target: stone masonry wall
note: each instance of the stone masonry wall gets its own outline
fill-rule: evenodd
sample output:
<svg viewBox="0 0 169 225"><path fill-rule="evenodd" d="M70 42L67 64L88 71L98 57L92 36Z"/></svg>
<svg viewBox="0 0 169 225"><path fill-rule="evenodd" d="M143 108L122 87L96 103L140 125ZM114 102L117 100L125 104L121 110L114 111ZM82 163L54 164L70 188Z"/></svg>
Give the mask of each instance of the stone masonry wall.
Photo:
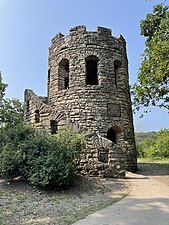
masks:
<svg viewBox="0 0 169 225"><path fill-rule="evenodd" d="M59 126L63 126L67 124L67 120L65 112L63 110L59 111L54 110L49 104L48 106L48 101L47 97L38 96L31 90L27 89L25 90L24 101L25 105L24 103L25 108L24 113L24 119L27 123L31 124L35 127L41 129L46 129L50 130L50 121L54 120L57 121L58 125ZM37 109L39 112L40 117L39 118L39 122L36 122L35 119L35 113Z"/></svg>
<svg viewBox="0 0 169 225"><path fill-rule="evenodd" d="M71 29L69 35L65 36L59 32L52 40L52 44L49 50L48 77L48 96L46 98L30 97L37 100L32 100L32 108L30 114L25 117L26 121L34 123L33 114L36 110L39 101L41 106L40 114L42 118L41 125L50 128L50 121L52 117L59 122L56 116L54 118L53 114L64 114L64 119L60 120L60 125L62 125L66 123L76 125L86 132L88 135L86 139L87 146L82 155L81 162L79 162L79 167L85 174L109 176L120 176L124 175L125 168L131 171L137 171L137 165L131 103L129 89L128 62L126 52L126 42L122 36L116 37L112 36L110 29L100 27L94 32L86 31L86 26L78 26ZM96 60L97 68L97 84L91 85L87 83L87 59ZM106 138L110 129L115 132L116 144ZM28 90L25 95L26 103L29 95L33 96ZM68 77L68 85L65 85L65 76ZM101 141L107 144L100 145Z"/></svg>

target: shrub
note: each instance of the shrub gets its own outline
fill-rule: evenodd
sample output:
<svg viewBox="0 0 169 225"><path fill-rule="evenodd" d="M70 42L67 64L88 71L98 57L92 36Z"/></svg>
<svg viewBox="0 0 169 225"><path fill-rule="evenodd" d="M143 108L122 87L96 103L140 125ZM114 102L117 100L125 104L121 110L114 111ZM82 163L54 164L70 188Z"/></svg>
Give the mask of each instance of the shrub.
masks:
<svg viewBox="0 0 169 225"><path fill-rule="evenodd" d="M69 127L68 127L64 129L59 131L55 136L57 140L59 145L62 149L66 149L67 153L70 154L72 159L77 159L79 156L82 149L85 146L84 137L81 133L76 132L76 131Z"/></svg>
<svg viewBox="0 0 169 225"><path fill-rule="evenodd" d="M64 130L60 131L55 135L51 135L43 132L35 136L32 140L25 143L24 149L27 154L27 163L24 169L25 174L29 181L33 184L38 185L43 187L50 186L54 186L61 187L69 185L75 172L75 158L77 158L80 152L84 145L83 139L81 135L69 129Z"/></svg>
<svg viewBox="0 0 169 225"><path fill-rule="evenodd" d="M19 175L24 175L30 182L32 184L44 187L50 186L54 186L61 187L69 185L73 176L75 172L75 160L79 155L81 150L84 146L84 140L81 134L79 134L72 130L68 129L60 131L55 135L48 134L44 131L40 132L35 132L34 128L29 130L25 125L22 129L16 129L16 132L9 131L9 137L7 142L2 144L2 150L0 154L0 174L4 177ZM11 139L14 140L12 143Z"/></svg>
<svg viewBox="0 0 169 225"><path fill-rule="evenodd" d="M20 174L21 176L21 169L25 164L25 154L23 151L23 145L26 140L31 140L31 138L35 135L35 131L32 127L25 125L21 124L17 124L17 125L10 128L5 127L0 129L0 175L5 178L9 178L16 175Z"/></svg>
<svg viewBox="0 0 169 225"><path fill-rule="evenodd" d="M19 172L19 167L18 158L20 158L17 151L15 147L12 143L8 143L3 147L0 157L0 173L2 177L9 178L14 174L18 174Z"/></svg>
<svg viewBox="0 0 169 225"><path fill-rule="evenodd" d="M136 141L136 147L137 157L141 158L145 157L144 145L143 140L142 142L138 142L138 144Z"/></svg>

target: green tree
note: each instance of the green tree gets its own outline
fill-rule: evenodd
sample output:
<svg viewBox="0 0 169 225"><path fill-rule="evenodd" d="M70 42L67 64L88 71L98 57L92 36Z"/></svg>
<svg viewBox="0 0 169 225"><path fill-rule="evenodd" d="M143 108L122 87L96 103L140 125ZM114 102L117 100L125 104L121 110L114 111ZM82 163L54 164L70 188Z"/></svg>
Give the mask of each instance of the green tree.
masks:
<svg viewBox="0 0 169 225"><path fill-rule="evenodd" d="M169 158L169 129L162 129L164 130L160 130L158 133L158 136L155 147L154 155L162 158Z"/></svg>
<svg viewBox="0 0 169 225"><path fill-rule="evenodd" d="M4 83L3 84L1 73L0 71L0 128L6 126L10 126L15 125L19 123L23 122L23 104L17 99L11 99L5 98L5 92L8 85Z"/></svg>
<svg viewBox="0 0 169 225"><path fill-rule="evenodd" d="M158 158L169 158L169 129L163 129L155 133L153 132L141 133L137 133L136 138L136 144L138 157Z"/></svg>
<svg viewBox="0 0 169 225"><path fill-rule="evenodd" d="M157 106L161 108L165 108L169 111L169 7L163 4L155 5L152 14L147 14L146 18L140 22L141 34L146 38L145 45L146 47L142 56L142 62L139 70L137 82L133 85L132 89L133 99L133 103L134 107L138 110L142 107Z"/></svg>

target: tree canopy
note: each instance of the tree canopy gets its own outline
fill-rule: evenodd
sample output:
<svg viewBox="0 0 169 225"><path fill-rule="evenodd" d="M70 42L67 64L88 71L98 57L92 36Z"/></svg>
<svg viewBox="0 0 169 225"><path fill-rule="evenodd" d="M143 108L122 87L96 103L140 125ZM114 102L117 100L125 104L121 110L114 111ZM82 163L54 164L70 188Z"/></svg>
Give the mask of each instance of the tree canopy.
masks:
<svg viewBox="0 0 169 225"><path fill-rule="evenodd" d="M8 85L4 83L3 84L1 73L0 71L0 127L16 125L17 124L23 122L23 104L17 99L11 99L5 98L5 92Z"/></svg>
<svg viewBox="0 0 169 225"><path fill-rule="evenodd" d="M156 132L136 133L136 146L138 157L158 158L169 158L169 129L163 129L161 130L157 132Z"/></svg>
<svg viewBox="0 0 169 225"><path fill-rule="evenodd" d="M142 107L156 106L162 108L169 110L169 7L163 3L157 5L153 7L153 12L147 15L145 19L140 21L140 25L141 33L146 39L145 44L146 47L142 55L142 60L141 65L139 69L137 81L132 88L133 99L133 103L134 107L138 110Z"/></svg>

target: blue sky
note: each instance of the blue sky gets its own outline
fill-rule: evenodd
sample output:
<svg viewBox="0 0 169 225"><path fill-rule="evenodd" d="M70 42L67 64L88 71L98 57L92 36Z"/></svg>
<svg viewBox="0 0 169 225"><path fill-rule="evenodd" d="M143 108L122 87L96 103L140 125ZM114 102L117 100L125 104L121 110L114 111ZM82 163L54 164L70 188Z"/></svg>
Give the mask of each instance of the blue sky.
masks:
<svg viewBox="0 0 169 225"><path fill-rule="evenodd" d="M33 89L37 95L46 95L47 72L48 60L48 49L50 45L50 41L54 37L56 33L60 32L66 35L71 27L78 25L85 25L89 31L95 31L97 26L101 26L111 28L114 36L122 34L127 42L127 48L129 63L130 85L136 81L139 65L140 67L140 56L144 49L144 37L140 36L140 32L139 23L141 19L144 19L147 13L152 12L153 5L163 2L158 0L147 1L141 0L57 0L0 0L0 70L2 74L4 82L8 84L7 97L14 98L18 98L23 101L23 93L25 88ZM143 119L139 119L138 115L135 116L135 130L142 131L158 130L165 127L169 128L169 118L168 114L165 110L157 109L152 109L151 113L145 115ZM168 0L164 3L169 4Z"/></svg>

